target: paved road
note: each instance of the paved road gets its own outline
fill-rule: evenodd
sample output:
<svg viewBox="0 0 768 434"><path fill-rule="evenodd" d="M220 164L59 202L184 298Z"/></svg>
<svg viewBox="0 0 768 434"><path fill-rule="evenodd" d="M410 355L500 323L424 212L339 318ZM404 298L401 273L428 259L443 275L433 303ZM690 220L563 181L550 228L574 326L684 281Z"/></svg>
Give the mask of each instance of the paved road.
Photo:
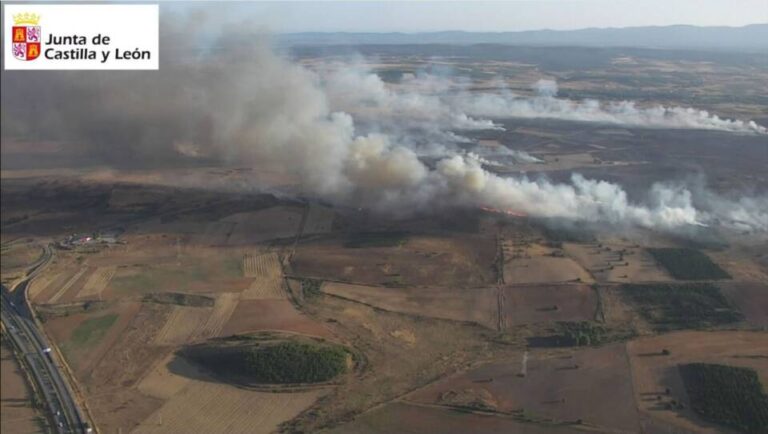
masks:
<svg viewBox="0 0 768 434"><path fill-rule="evenodd" d="M54 422L54 430L58 433L85 433L89 431L84 417L74 398L71 390L55 361L52 354L47 352L50 347L40 331L39 331L25 302L25 293L30 279L36 275L53 255L51 249L47 246L43 257L32 268L26 279L17 284L13 292L9 292L7 288L1 285L2 299L2 307L0 314L3 323L16 348L20 351L44 400Z"/></svg>

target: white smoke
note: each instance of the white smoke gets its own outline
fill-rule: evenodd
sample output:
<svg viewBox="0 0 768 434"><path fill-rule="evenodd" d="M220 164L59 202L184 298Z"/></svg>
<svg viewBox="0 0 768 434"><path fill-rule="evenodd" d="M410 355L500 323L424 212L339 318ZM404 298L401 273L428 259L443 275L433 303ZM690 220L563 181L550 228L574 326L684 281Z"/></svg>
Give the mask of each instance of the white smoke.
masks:
<svg viewBox="0 0 768 434"><path fill-rule="evenodd" d="M410 85L435 89L435 93L418 94L404 90L392 91L377 78L354 69L323 77L276 54L267 44L244 37L215 44L232 50L216 50L196 62L168 62L152 75L131 73L99 75L98 81L65 72L38 77L3 74L3 89L14 89L17 79L40 92L40 107L65 108L56 113L57 125L68 125L70 136L99 150L130 152L132 159L149 158L154 162L163 153L215 157L242 165L266 166L296 175L303 191L335 202L404 213L418 209L460 205L513 209L534 216L672 229L688 226L737 221L739 226L754 230L765 229L765 199L742 199L736 205L713 195L707 199L718 204L707 211L695 207L692 193L681 186L655 185L643 201L633 203L619 185L574 175L568 184L524 177L501 177L482 169L484 156L465 155L449 146L436 145L443 156L432 165L426 165L412 145L402 139L410 128L432 131L494 127L491 122L473 116L524 113L556 113L560 116L621 118L623 112L656 122L680 124L680 116L666 109L659 116L628 104L623 111L607 111L597 103L574 103L546 95L530 100L501 96L473 97L460 107L444 96L439 81L410 78ZM698 115L693 117L733 127L739 122ZM25 103L4 95L3 107L16 107ZM538 86L555 95L551 83ZM359 121L369 125L361 135ZM46 125L38 124L40 135ZM457 107L475 108L475 112Z"/></svg>
<svg viewBox="0 0 768 434"><path fill-rule="evenodd" d="M501 88L493 93L470 91L468 82L425 74L405 74L398 85L388 86L361 61L347 63L326 65L321 71L331 106L335 109L351 113L360 121L376 120L380 125L395 121L398 125L426 128L442 131L446 129L463 130L504 129L488 118L540 118L599 123L644 128L697 129L756 134L768 134L768 129L752 121L725 119L704 110L682 107L658 105L640 108L635 101L603 102L592 99L577 101L557 97L558 85L554 80L541 79L531 86L535 93L534 97L521 97L504 88L503 83L495 83Z"/></svg>
<svg viewBox="0 0 768 434"><path fill-rule="evenodd" d="M635 101L603 102L591 99L576 101L557 97L557 84L553 81L541 80L532 86L537 93L535 97L520 97L506 90L494 93L464 93L455 98L451 103L469 115L496 118L539 118L583 122L591 122L643 128L698 129L753 134L768 134L768 129L752 121L724 119L705 110L681 107L656 105L649 107L639 107Z"/></svg>
<svg viewBox="0 0 768 434"><path fill-rule="evenodd" d="M540 96L547 97L555 97L558 92L558 88L557 83L553 80L539 79L532 87L536 93Z"/></svg>
<svg viewBox="0 0 768 434"><path fill-rule="evenodd" d="M411 128L434 132L443 132L447 130L497 130L502 128L490 120L475 118L447 103L442 95L455 84L431 75L407 75L399 89L388 85L363 63L349 63L325 65L320 72L323 82L323 87L332 109L354 114L356 121L367 123L375 123L377 127L398 130Z"/></svg>

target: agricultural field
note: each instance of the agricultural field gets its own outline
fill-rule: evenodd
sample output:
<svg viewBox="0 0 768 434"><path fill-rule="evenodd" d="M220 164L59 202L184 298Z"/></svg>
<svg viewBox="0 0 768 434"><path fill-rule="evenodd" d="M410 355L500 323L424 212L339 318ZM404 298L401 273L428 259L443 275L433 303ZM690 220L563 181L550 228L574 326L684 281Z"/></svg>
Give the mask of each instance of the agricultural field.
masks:
<svg viewBox="0 0 768 434"><path fill-rule="evenodd" d="M55 116L40 116L33 130L11 131L28 137L3 137L1 281L8 288L51 248L52 257L24 289L49 341L84 398L99 433L332 433L341 434L438 433L589 433L700 434L762 432L768 369L768 258L764 229L749 228L768 191L764 131L747 122L768 126L765 94L768 62L751 52L634 48L508 46L501 44L364 44L352 47L334 43L320 47L284 45L284 55L309 68L309 89L318 90L323 116L303 117L317 107L311 100L273 126L247 119L263 112L247 110L229 128L220 128L220 116L190 117L167 126L161 122L180 107L162 113L147 131L107 123L82 140L42 141L37 136ZM2 432L44 432L22 374L2 347ZM364 79L359 94L371 86L400 112L392 122L377 124L389 114L376 100L341 108L328 71L351 58ZM398 157L375 169L390 147L414 152L419 169L399 185L404 166ZM281 150L306 139L306 148L273 162L261 133L276 135ZM480 115L496 99L474 98L482 93L515 97L495 115ZM119 234L109 241L77 245L78 234ZM525 111L553 110L552 117L505 116L506 109ZM327 141L344 152L314 155ZM583 120L601 112L593 98L609 109L596 123ZM374 137L396 132L380 150ZM457 119L482 128L449 128ZM43 115L46 104L18 108ZM304 135L303 122L323 126ZM561 100L533 94L556 90ZM295 91L289 86L276 88L276 96ZM68 135L91 125L75 122ZM340 124L345 136L328 140ZM280 103L262 113L280 115ZM418 90L425 98L400 100ZM205 357L193 358L191 349L204 349ZM102 145L118 158L103 159ZM426 122L409 111L425 109ZM689 206L696 208L696 224L691 224Z"/></svg>
<svg viewBox="0 0 768 434"><path fill-rule="evenodd" d="M101 357L108 353L119 337L134 319L140 308L139 303L129 302L121 302L110 305L95 305L89 308L85 305L73 306L75 310L69 311L66 307L56 308L46 315L45 325L48 329L50 334L59 342L60 348L67 361L76 373L87 373Z"/></svg>
<svg viewBox="0 0 768 434"><path fill-rule="evenodd" d="M442 287L450 286L477 287L493 281L492 264L495 252L493 240L470 236L456 236L448 238L412 235L362 236L358 235L345 239L300 243L291 264L292 272L295 276L364 284L396 287L405 286L419 286Z"/></svg>
<svg viewBox="0 0 768 434"><path fill-rule="evenodd" d="M639 247L635 244L627 243L616 243L596 242L591 244L577 243L563 243L563 249L568 256L572 258L591 274L596 281L601 283L614 282L650 282L675 281L654 259L646 250Z"/></svg>
<svg viewBox="0 0 768 434"><path fill-rule="evenodd" d="M287 299L261 299L259 300L241 300L233 311L229 319L222 328L220 335L223 336L269 330L277 330L305 334L312 336L329 336L330 332L324 325L317 322L297 310Z"/></svg>
<svg viewBox="0 0 768 434"><path fill-rule="evenodd" d="M443 288L392 288L356 285L332 282L326 282L322 287L323 293L393 312L399 312L419 316L447 319L457 321L473 322L492 329L497 329L498 319L497 290L490 288L457 289Z"/></svg>
<svg viewBox="0 0 768 434"><path fill-rule="evenodd" d="M621 293L637 310L641 316L657 330L665 331L688 328L701 328L721 326L736 323L743 318L742 314L731 305L717 286L707 283L689 283L687 284L626 284L621 286Z"/></svg>
<svg viewBox="0 0 768 434"><path fill-rule="evenodd" d="M565 282L582 282L589 283L594 282L593 276L577 262L565 255L562 249L549 247L532 242L523 237L516 237L504 242L503 247L504 266L503 273L505 283L514 284L556 283Z"/></svg>
<svg viewBox="0 0 768 434"><path fill-rule="evenodd" d="M243 258L243 270L245 277L252 279L250 285L242 294L242 299L282 299L286 297L285 291L283 288L284 282L282 269L278 255L275 253L266 253L255 255L246 254Z"/></svg>
<svg viewBox="0 0 768 434"><path fill-rule="evenodd" d="M305 224L303 230L303 235L324 234L332 232L335 218L335 213L334 209L320 204L310 203L308 212Z"/></svg>
<svg viewBox="0 0 768 434"><path fill-rule="evenodd" d="M456 376L449 377L408 396L406 402L452 407L452 395L471 393L475 396L474 403L485 402L480 408L494 413L509 414L522 413L530 423L546 426L568 425L580 420L582 425L601 431L636 432L638 425L638 417L633 401L633 388L629 373L630 367L624 353L624 344L613 344L602 347L574 350L546 351L537 350L517 353L515 357L487 364ZM583 399L583 390L590 390L590 399Z"/></svg>
<svg viewBox="0 0 768 434"><path fill-rule="evenodd" d="M252 391L212 381L203 378L189 380L184 386L131 432L136 434L145 433L163 433L186 434L192 432L220 433L267 434L274 432L280 424L293 418L313 404L316 400L326 393L321 389L304 392L277 393Z"/></svg>
<svg viewBox="0 0 768 434"><path fill-rule="evenodd" d="M648 250L653 257L663 266L669 271L672 276L679 280L705 280L730 279L731 276L710 259L707 255L698 250L683 248L652 248Z"/></svg>
<svg viewBox="0 0 768 434"><path fill-rule="evenodd" d="M679 365L680 371L693 411L706 420L723 425L729 426L745 432L764 432L768 430L768 397L756 373L753 369L714 364L696 363Z"/></svg>
<svg viewBox="0 0 768 434"><path fill-rule="evenodd" d="M656 336L644 337L630 341L626 346L631 368L636 403L640 412L646 417L659 423L668 424L681 431L712 433L723 432L724 427L704 420L693 409L691 397L687 392L678 366L693 363L709 363L754 369L762 385L768 381L768 342L765 332L731 331L706 332L700 331L682 331Z"/></svg>
<svg viewBox="0 0 768 434"><path fill-rule="evenodd" d="M257 211L233 214L223 218L221 222L234 224L227 239L227 245L251 245L269 240L295 237L298 232L302 218L303 209L298 207L279 206Z"/></svg>
<svg viewBox="0 0 768 434"><path fill-rule="evenodd" d="M597 295L588 285L572 284L533 285L509 286L502 287L500 297L501 310L503 314L502 320L505 327L510 327L528 324L547 323L559 321L584 321L594 319L597 307Z"/></svg>
<svg viewBox="0 0 768 434"><path fill-rule="evenodd" d="M724 282L718 284L722 292L730 301L744 316L744 320L749 324L756 327L768 327L768 286L759 282Z"/></svg>
<svg viewBox="0 0 768 434"><path fill-rule="evenodd" d="M241 268L241 257L239 253L224 251L217 255L212 252L182 254L177 260L160 261L118 266L116 272L103 292L104 297L117 297L135 295L141 295L152 292L172 291L177 292L192 292L231 291L245 288L248 282L243 278Z"/></svg>
<svg viewBox="0 0 768 434"><path fill-rule="evenodd" d="M354 349L364 354L362 372L352 381L343 382L334 393L334 399L320 407L324 410L316 415L302 415L288 425L286 429L303 432L315 431L324 426L335 426L340 418L366 410L430 383L446 373L464 369L475 360L491 356L497 351L483 336L487 333L496 333L478 326L431 318L418 318L408 315L374 309L363 304L326 296L306 300L303 308L312 316L332 327L340 342L355 342ZM500 352L508 351L505 346Z"/></svg>
<svg viewBox="0 0 768 434"><path fill-rule="evenodd" d="M502 433L541 434L553 433L558 434L574 434L583 432L582 428L574 425L555 426L545 423L541 424L518 421L511 417L499 417L486 414L474 414L468 411L448 409L427 405L416 405L411 403L395 402L375 409L358 417L353 421L330 430L334 434L384 434L396 432L408 432L412 433L431 432L436 432L448 434L463 434L467 433L488 434Z"/></svg>
<svg viewBox="0 0 768 434"><path fill-rule="evenodd" d="M167 321L155 338L155 343L161 346L165 345L176 346L219 336L224 326L232 315L239 301L240 293L221 293L216 296L210 306L200 306L196 307L179 305L173 306Z"/></svg>
<svg viewBox="0 0 768 434"><path fill-rule="evenodd" d="M41 246L34 243L25 242L22 240L15 240L12 242L3 242L0 248L0 274L4 283L14 277L18 275L37 260L42 254L42 250Z"/></svg>
<svg viewBox="0 0 768 434"><path fill-rule="evenodd" d="M109 284L116 271L116 266L108 266L106 267L97 267L90 275L84 283L83 288L76 294L76 299L93 299L91 298L101 299L101 295L104 290Z"/></svg>

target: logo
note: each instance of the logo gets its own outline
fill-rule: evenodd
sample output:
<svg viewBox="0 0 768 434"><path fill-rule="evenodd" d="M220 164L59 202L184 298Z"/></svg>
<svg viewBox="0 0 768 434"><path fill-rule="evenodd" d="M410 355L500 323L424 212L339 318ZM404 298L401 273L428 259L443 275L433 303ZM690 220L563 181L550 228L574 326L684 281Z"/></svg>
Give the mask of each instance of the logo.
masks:
<svg viewBox="0 0 768 434"><path fill-rule="evenodd" d="M40 16L33 13L22 13L12 16L15 24L12 28L12 48L13 56L18 59L28 61L33 60L39 57L41 52L41 27L39 26Z"/></svg>

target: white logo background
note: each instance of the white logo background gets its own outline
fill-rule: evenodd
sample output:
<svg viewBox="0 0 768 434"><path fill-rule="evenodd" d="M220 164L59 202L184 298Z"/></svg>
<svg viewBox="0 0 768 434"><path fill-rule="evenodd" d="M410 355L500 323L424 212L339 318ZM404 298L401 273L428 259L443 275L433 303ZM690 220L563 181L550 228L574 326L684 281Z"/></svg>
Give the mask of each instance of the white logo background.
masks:
<svg viewBox="0 0 768 434"><path fill-rule="evenodd" d="M44 5L27 3L24 4L3 5L3 53L4 69L10 70L158 70L159 60L158 40L159 36L159 14L158 5ZM28 61L17 59L13 56L12 45L12 28L15 24L12 16L22 13L32 13L40 16L39 25L42 31L40 56L36 59ZM46 50L51 49L62 51L83 48L97 52L94 60L83 59L66 59L54 60L46 58ZM60 45L52 46L47 43L51 34L57 36L71 36L76 35L86 37L86 45ZM150 51L149 59L116 59L116 49L121 53ZM110 45L93 45L93 38L99 34L110 37ZM107 60L103 62L102 50L109 52Z"/></svg>

